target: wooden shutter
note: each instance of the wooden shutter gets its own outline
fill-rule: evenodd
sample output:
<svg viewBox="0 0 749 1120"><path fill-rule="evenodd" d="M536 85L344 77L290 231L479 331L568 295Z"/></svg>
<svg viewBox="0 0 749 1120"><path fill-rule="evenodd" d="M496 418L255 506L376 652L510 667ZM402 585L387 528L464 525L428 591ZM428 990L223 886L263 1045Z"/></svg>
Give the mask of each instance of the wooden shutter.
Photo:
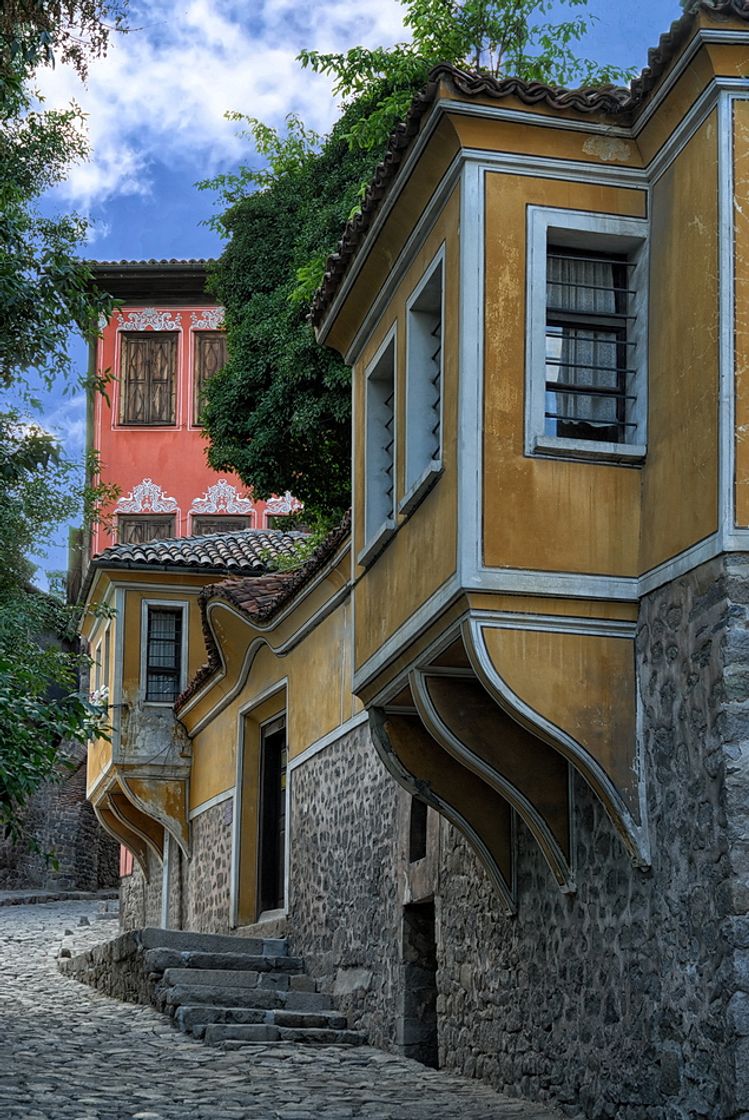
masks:
<svg viewBox="0 0 749 1120"><path fill-rule="evenodd" d="M119 515L118 520L118 537L119 543L144 543L152 540L169 538L175 536L175 518L171 516L155 516L141 515L125 516Z"/></svg>
<svg viewBox="0 0 749 1120"><path fill-rule="evenodd" d="M208 379L225 366L227 358L226 336L224 331L209 332L205 330L195 334L193 423L199 424L204 401L205 385Z"/></svg>
<svg viewBox="0 0 749 1120"><path fill-rule="evenodd" d="M243 530L249 528L249 517L220 515L214 517L208 516L194 517L192 525L192 535L206 535Z"/></svg>
<svg viewBox="0 0 749 1120"><path fill-rule="evenodd" d="M122 339L120 423L134 425L175 424L175 417L177 335L171 332L124 333Z"/></svg>

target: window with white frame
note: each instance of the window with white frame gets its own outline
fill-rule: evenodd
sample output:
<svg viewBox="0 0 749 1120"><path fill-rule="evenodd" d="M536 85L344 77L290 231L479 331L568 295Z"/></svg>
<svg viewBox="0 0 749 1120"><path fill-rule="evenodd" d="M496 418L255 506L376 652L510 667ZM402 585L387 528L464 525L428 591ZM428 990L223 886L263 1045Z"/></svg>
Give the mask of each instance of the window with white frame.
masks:
<svg viewBox="0 0 749 1120"><path fill-rule="evenodd" d="M395 446L395 336L390 335L366 372L365 426L365 548L385 538L394 528Z"/></svg>
<svg viewBox="0 0 749 1120"><path fill-rule="evenodd" d="M643 220L534 208L529 209L529 267L528 290L529 326L527 373L526 451L532 453L621 461L642 459L646 452L647 381L646 358L647 322L647 223Z"/></svg>
<svg viewBox="0 0 749 1120"><path fill-rule="evenodd" d="M185 606L181 604L163 604L143 603L145 634L142 652L142 685L147 703L173 704L184 687L186 664L186 631Z"/></svg>
<svg viewBox="0 0 749 1120"><path fill-rule="evenodd" d="M407 304L406 418L405 461L405 496L400 508L406 513L434 481L442 465L443 333L444 249L441 249Z"/></svg>

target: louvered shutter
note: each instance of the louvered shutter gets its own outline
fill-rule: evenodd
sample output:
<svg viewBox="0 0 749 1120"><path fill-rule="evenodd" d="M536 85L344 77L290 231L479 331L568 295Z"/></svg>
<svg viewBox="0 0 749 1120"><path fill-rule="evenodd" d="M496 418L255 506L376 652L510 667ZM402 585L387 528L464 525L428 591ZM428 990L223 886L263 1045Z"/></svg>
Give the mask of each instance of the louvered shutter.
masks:
<svg viewBox="0 0 749 1120"><path fill-rule="evenodd" d="M122 339L120 423L135 425L175 424L177 336L173 333L159 332L123 334Z"/></svg>
<svg viewBox="0 0 749 1120"><path fill-rule="evenodd" d="M199 424L204 401L205 387L207 380L226 365L227 353L225 332L221 331L214 332L202 331L195 335L194 389L193 414L193 423Z"/></svg>

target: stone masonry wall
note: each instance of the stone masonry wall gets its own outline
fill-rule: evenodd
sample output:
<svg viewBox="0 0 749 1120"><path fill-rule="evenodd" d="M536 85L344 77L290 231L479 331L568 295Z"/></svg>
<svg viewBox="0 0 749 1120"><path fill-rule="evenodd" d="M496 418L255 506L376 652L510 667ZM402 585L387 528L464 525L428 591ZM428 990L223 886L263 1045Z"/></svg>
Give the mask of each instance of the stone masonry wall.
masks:
<svg viewBox="0 0 749 1120"><path fill-rule="evenodd" d="M336 995L339 1009L349 1016L349 1026L367 1029L371 1044L392 1050L395 1044L401 915L395 876L397 787L376 756L364 724L291 773L291 837L288 929L291 951L304 956L308 972Z"/></svg>
<svg viewBox="0 0 749 1120"><path fill-rule="evenodd" d="M162 865L149 849L148 856L148 865L149 875L147 881L138 863L134 860L132 873L120 879L120 926L123 931L130 931L148 927L161 927Z"/></svg>
<svg viewBox="0 0 749 1120"><path fill-rule="evenodd" d="M231 855L232 843L233 799L211 807L192 821L192 854L189 862L182 859L183 877L183 928L194 931L221 933L229 932Z"/></svg>
<svg viewBox="0 0 749 1120"><path fill-rule="evenodd" d="M509 920L502 916L487 878L464 839L442 821L436 906L440 1064L487 1080L503 1091L550 1102L568 1116L593 1120L749 1120L749 704L749 568L744 558L713 562L649 596L642 606L637 646L653 865L647 873L633 867L599 803L580 779L574 781L578 894L561 895L532 839L520 825L518 845L519 915ZM395 786L380 764L363 726L293 772L289 930L294 951L306 957L310 971L339 994L342 1009L382 1047L396 1048L403 893L400 877Z"/></svg>
<svg viewBox="0 0 749 1120"><path fill-rule="evenodd" d="M29 801L24 812L22 840L15 843L0 841L0 888L11 889L30 887L61 890L96 890L117 886L119 845L102 830L86 797L85 750L72 744L64 753L71 765L60 768L59 780L46 781Z"/></svg>

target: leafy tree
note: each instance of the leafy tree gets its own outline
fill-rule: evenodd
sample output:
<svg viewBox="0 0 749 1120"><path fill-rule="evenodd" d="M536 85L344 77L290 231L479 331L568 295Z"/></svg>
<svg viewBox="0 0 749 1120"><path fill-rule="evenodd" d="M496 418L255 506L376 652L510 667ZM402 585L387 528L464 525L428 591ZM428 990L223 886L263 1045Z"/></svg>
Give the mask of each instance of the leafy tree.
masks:
<svg viewBox="0 0 749 1120"><path fill-rule="evenodd" d="M35 590L30 582L34 568L25 557L61 518L76 512L79 498L72 485L73 465L64 461L52 436L22 419L17 412L0 413L0 564L4 570L0 589L0 830L17 836L20 826L20 813L27 798L55 768L61 741L85 742L98 728L103 713L78 694L78 672L82 659L72 652L77 612L55 598Z"/></svg>
<svg viewBox="0 0 749 1120"><path fill-rule="evenodd" d="M355 48L339 54L304 51L299 56L302 65L335 78L334 91L343 99L344 113L328 137L321 139L291 117L285 137L253 119L236 114L268 165L261 171L244 165L235 173L198 184L218 190L226 209L213 224L230 239L212 275L212 288L227 310L229 364L208 383L204 423L210 442L208 458L215 470L235 470L260 498L288 488L305 501L308 513L329 523L338 518L350 502L350 376L340 357L318 347L306 318L309 301L322 278L327 257L335 249L344 221L356 211L363 189L385 151L387 138L436 63L445 62L499 76L505 74L557 84L609 84L630 74L577 56L575 49L591 23L586 0L558 0L572 10L568 20L550 22L553 0L403 0L411 41L388 48Z"/></svg>
<svg viewBox="0 0 749 1120"><path fill-rule="evenodd" d="M0 11L0 386L29 403L28 373L33 369L48 383L73 378L67 348L69 331L76 328L89 340L97 336L99 316L112 313L113 299L92 287L90 270L75 254L86 234L86 223L75 215L43 217L36 206L41 194L66 176L71 163L87 156L81 111L75 106L59 111L45 110L33 88L33 71L38 64L52 64L56 53L84 75L88 59L103 52L112 27L104 20L123 6L90 0L7 0ZM75 612L30 586L34 568L26 558L46 539L55 525L79 508L74 465L64 461L54 439L6 403L0 410L0 761L0 829L18 835L23 802L54 771L60 739L85 742L101 715L77 694L79 659L67 641L74 633Z"/></svg>

